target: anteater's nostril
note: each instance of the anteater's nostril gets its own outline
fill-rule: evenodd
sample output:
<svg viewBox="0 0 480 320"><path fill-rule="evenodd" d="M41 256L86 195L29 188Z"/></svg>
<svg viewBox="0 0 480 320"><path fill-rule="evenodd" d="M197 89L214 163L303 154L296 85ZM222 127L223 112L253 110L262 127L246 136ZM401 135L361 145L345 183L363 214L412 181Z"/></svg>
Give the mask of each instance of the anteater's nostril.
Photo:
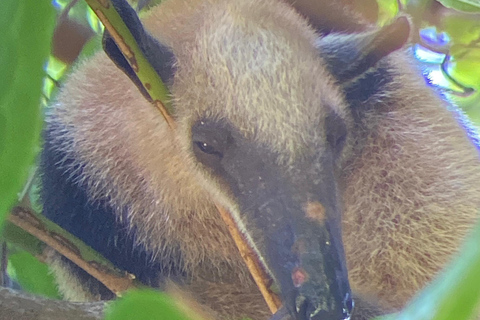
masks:
<svg viewBox="0 0 480 320"><path fill-rule="evenodd" d="M297 315L296 319L301 320L348 320L350 319L354 303L352 299L351 294L347 294L344 299L342 308L335 308L331 310L326 310L319 305L321 304L310 301L307 297L301 295L297 297L296 302L296 307Z"/></svg>
<svg viewBox="0 0 480 320"><path fill-rule="evenodd" d="M298 319L302 320L306 320L308 319L306 316L306 311L308 302L305 296L301 295L298 295L295 300L295 305L297 316L298 314Z"/></svg>
<svg viewBox="0 0 480 320"><path fill-rule="evenodd" d="M299 315L299 319L312 320L335 319L337 320L337 318L333 318L333 313L332 313L322 310L322 308L317 305L313 303L307 298L303 297L304 299L300 309Z"/></svg>
<svg viewBox="0 0 480 320"><path fill-rule="evenodd" d="M308 302L306 302L306 319L310 320L323 319L323 317L320 317L321 314L326 312L321 310L317 307Z"/></svg>

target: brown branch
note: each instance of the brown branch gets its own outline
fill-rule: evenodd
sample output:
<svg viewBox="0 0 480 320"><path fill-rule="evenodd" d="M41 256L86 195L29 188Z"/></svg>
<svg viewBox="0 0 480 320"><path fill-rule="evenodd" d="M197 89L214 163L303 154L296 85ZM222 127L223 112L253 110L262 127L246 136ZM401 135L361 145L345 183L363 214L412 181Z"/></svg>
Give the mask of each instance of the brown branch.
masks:
<svg viewBox="0 0 480 320"><path fill-rule="evenodd" d="M99 320L103 318L105 302L85 303L76 303L58 300L47 299L6 288L0 288L0 320L43 320L47 319L52 320Z"/></svg>
<svg viewBox="0 0 480 320"><path fill-rule="evenodd" d="M174 111L167 102L168 98L168 91L159 76L150 64L138 46L133 36L123 21L110 0L86 0L87 3L95 13L111 36L126 59L136 74L143 86L145 90L151 96L151 101L154 105L161 113L169 126L173 129L175 128L175 123L171 115ZM148 82L148 86L144 85Z"/></svg>
<svg viewBox="0 0 480 320"><path fill-rule="evenodd" d="M10 222L24 230L43 242L70 260L84 270L103 284L117 296L126 290L135 287L133 282L134 276L129 274L120 275L111 268L96 261L88 261L83 258L80 249L69 240L60 234L50 230L36 217L34 213L27 209L20 207L15 207L8 219Z"/></svg>
<svg viewBox="0 0 480 320"><path fill-rule="evenodd" d="M245 262L255 282L268 306L272 313L275 314L281 306L281 302L277 295L268 288L271 287L272 281L262 267L257 256L251 247L250 247L238 228L234 220L227 210L217 204L217 208L231 235L239 251L241 256Z"/></svg>

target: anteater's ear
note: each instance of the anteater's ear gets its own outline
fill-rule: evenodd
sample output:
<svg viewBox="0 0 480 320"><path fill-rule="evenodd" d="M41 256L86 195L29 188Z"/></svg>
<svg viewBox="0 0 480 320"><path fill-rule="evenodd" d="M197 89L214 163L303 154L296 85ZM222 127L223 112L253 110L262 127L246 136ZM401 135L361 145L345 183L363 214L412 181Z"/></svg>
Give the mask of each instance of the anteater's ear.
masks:
<svg viewBox="0 0 480 320"><path fill-rule="evenodd" d="M323 34L328 34L332 32L348 32L348 33L364 31L368 26L377 22L378 14L378 5L376 0L362 0L361 5L357 5L355 1L347 0L286 0L286 2L291 4L300 14L307 18L310 24L318 31Z"/></svg>
<svg viewBox="0 0 480 320"><path fill-rule="evenodd" d="M383 58L404 46L408 42L410 31L410 23L406 16L400 16L392 23L377 30L360 33L350 34L344 34L332 33L319 39L317 43L321 56L325 61L329 70L340 84L358 77L373 67Z"/></svg>
<svg viewBox="0 0 480 320"><path fill-rule="evenodd" d="M170 84L173 78L174 73L175 57L172 51L166 46L162 44L150 35L143 26L134 9L130 6L126 0L112 0L113 4L135 39L137 43L149 62L156 71L165 84ZM135 72L125 58L109 33L105 31L103 37L103 46L104 50L117 66L126 73L145 96L150 99L148 94L143 87Z"/></svg>

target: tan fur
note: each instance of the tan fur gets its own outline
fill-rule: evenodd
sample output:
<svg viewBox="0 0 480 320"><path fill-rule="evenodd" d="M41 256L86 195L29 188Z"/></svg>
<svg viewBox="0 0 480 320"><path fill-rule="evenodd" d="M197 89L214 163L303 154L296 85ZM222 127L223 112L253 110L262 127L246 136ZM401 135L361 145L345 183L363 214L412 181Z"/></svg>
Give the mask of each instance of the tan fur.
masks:
<svg viewBox="0 0 480 320"><path fill-rule="evenodd" d="M62 256L53 249L47 247L44 253L50 270L55 276L55 280L58 290L65 300L80 302L86 302L100 300L100 295L94 295L85 284L81 283L80 279L75 276L70 265L64 261L62 261Z"/></svg>
<svg viewBox="0 0 480 320"><path fill-rule="evenodd" d="M344 242L349 268L349 274L353 288L382 297L383 302L395 307L401 307L411 297L413 292L423 287L448 260L477 218L480 205L480 193L478 155L450 112L440 106L444 104L423 84L421 79L407 67L409 63L402 55L395 53L396 67L404 73L392 86L392 90L388 94L394 97L398 104L395 109L370 115L365 122L375 124L371 132L365 132L366 145L355 157L346 169L346 188L344 192Z"/></svg>
<svg viewBox="0 0 480 320"><path fill-rule="evenodd" d="M69 142L61 146L82 163L88 163L85 172L89 179L89 193L96 198L109 197L114 207L132 206L128 214L147 248L159 256L166 250L180 250L188 263L186 268L194 280L188 289L197 298L223 316L234 319L243 316L265 319L268 311L236 250L212 202L212 197L238 216L238 206L195 162L190 149L190 126L203 115L228 119L248 138L282 152L279 164L286 167L307 152L309 146L322 137L319 127L329 108L334 108L351 124L341 93L326 70L315 46L317 36L304 20L285 4L272 0L258 1L170 0L153 10L145 19L148 30L174 51L178 68L172 89L178 127L175 132L170 131L160 113L146 101L127 77L102 53L78 67L66 83L48 120L57 133ZM385 306L400 307L444 265L477 218L476 211L480 206L480 172L477 153L442 102L427 89L402 53L394 53L391 58L402 75L383 96L396 99L395 106L378 105L378 111L367 114L368 130L351 133L362 148L353 148L353 140L349 141L350 154L343 169L344 199L343 233L351 283L354 291L376 297Z"/></svg>

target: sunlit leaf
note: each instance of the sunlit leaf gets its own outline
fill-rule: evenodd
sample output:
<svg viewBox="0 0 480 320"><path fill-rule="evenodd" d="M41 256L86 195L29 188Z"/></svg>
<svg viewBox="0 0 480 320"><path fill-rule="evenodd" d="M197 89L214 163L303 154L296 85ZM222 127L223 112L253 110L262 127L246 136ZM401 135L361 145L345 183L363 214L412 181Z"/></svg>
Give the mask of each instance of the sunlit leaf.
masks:
<svg viewBox="0 0 480 320"><path fill-rule="evenodd" d="M384 25L393 19L398 12L399 9L398 6L397 0L379 0L381 1L377 1L379 10L378 17L379 22L378 20L379 25Z"/></svg>
<svg viewBox="0 0 480 320"><path fill-rule="evenodd" d="M474 41L478 41L480 34L480 21L478 18L468 16L470 15L459 16L453 15L445 18L443 22L443 31L447 32L451 39L453 43L459 45L459 44L468 45Z"/></svg>
<svg viewBox="0 0 480 320"><path fill-rule="evenodd" d="M53 29L55 11L48 0L2 0L0 15L0 75L0 218L0 223L14 201L27 176L37 150L38 139L41 126L40 107L41 84L45 74L43 68L50 49L50 41Z"/></svg>
<svg viewBox="0 0 480 320"><path fill-rule="evenodd" d="M461 56L459 55L457 59L454 59L455 62L452 65L451 74L456 80L465 85L480 88L480 50L466 50Z"/></svg>
<svg viewBox="0 0 480 320"><path fill-rule="evenodd" d="M106 311L106 315L105 320L130 320L134 319L143 320L195 320L189 318L181 311L176 306L176 304L173 299L166 294L151 290L143 290L141 291L134 291L128 292L121 298L113 302Z"/></svg>
<svg viewBox="0 0 480 320"><path fill-rule="evenodd" d="M480 12L480 1L478 0L438 0L441 4L448 8L451 8L459 11L468 12Z"/></svg>
<svg viewBox="0 0 480 320"><path fill-rule="evenodd" d="M60 299L61 297L57 290L53 275L49 271L47 265L38 261L38 259L24 251L19 252L9 256L9 262L14 270L16 280L25 291L51 298Z"/></svg>

